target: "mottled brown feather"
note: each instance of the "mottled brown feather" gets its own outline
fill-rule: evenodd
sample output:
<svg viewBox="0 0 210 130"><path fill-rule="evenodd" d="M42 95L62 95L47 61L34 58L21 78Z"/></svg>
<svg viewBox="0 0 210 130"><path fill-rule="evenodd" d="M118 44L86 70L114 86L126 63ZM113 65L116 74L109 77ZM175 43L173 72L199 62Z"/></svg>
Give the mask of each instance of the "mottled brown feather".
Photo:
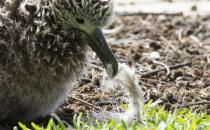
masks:
<svg viewBox="0 0 210 130"><path fill-rule="evenodd" d="M0 10L0 107L0 121L5 121L12 124L18 121L25 122L30 121L38 117L45 116L56 109L66 98L68 93L73 89L72 85L76 80L81 72L85 61L85 56L87 49L86 40L80 37L84 34L83 33L70 27L71 28L63 28L62 25L57 24L53 24L53 17L45 15L50 12L49 8L43 8L44 4L40 6L39 10L36 14L32 14L26 10L21 10L22 8L20 3L9 3L12 4L16 4L16 6L11 6L11 8L1 7ZM3 1L0 5L2 5Z"/></svg>

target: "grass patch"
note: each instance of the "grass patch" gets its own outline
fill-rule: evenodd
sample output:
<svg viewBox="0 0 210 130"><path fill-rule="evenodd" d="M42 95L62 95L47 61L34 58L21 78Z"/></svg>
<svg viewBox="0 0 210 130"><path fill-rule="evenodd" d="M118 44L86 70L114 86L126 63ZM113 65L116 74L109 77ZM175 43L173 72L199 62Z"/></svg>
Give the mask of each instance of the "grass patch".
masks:
<svg viewBox="0 0 210 130"><path fill-rule="evenodd" d="M143 115L144 125L134 122L133 123L129 125L127 124L123 121L117 122L113 120L111 120L104 124L102 124L98 121L91 121L85 122L81 120L82 116L82 114L79 115L74 117L73 125L74 129L79 130L176 130L210 130L210 116L205 113L197 113L192 111L192 110L184 108L177 109L172 112L168 112L164 110L164 107L160 107L149 102L149 103L144 106L144 111ZM59 118L55 115L54 116L58 122L58 124L55 124L52 119L49 122L46 128L44 128L33 123L31 123L32 128L35 130L67 130L67 129ZM28 130L28 129L24 124L20 123L19 124L22 130ZM19 130L16 128L14 128L14 130Z"/></svg>

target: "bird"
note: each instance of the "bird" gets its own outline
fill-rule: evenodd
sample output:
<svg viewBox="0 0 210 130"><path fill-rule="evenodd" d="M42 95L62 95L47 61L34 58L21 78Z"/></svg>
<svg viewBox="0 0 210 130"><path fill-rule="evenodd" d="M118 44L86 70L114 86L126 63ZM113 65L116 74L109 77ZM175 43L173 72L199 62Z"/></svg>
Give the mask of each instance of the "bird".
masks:
<svg viewBox="0 0 210 130"><path fill-rule="evenodd" d="M0 3L0 107L0 123L3 122L14 125L18 122L29 122L41 117L45 117L58 108L64 101L74 88L73 84L80 76L87 60L88 48L91 48L97 55L107 71L107 72L110 77L114 77L117 73L118 69L118 62L111 49L107 43L102 31L102 28L108 25L113 19L113 0L2 0Z"/></svg>

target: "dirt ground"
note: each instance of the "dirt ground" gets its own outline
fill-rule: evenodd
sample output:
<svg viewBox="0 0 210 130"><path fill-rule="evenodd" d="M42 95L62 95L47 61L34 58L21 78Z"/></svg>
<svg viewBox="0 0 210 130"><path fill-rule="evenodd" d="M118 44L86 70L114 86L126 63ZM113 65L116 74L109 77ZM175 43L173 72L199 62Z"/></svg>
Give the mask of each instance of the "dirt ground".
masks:
<svg viewBox="0 0 210 130"><path fill-rule="evenodd" d="M210 33L210 16L185 16L178 14L180 15L153 15L117 16L112 24L107 32L107 40L120 63L125 63L132 67L134 67L141 86L145 93L145 102L152 101L161 100L160 105L165 105L166 110L173 110L174 108L185 107L189 107L194 110L210 113ZM76 99L70 97L68 101L57 111L64 118L69 118L69 116L79 112L94 111L100 111L100 109L111 111L116 111L121 112L120 104L125 103L129 103L124 93L120 90L109 92L103 92L103 90L100 86L100 74L103 68L103 67L97 57L93 53L90 62L87 66L87 71L81 79L78 87L73 93L74 97L86 101L94 106L91 106Z"/></svg>

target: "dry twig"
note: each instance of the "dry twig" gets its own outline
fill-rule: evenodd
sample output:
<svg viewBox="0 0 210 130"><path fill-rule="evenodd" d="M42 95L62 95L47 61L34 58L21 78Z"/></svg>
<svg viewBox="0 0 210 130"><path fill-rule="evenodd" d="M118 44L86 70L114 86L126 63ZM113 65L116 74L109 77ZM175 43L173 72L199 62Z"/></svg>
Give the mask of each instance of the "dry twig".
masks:
<svg viewBox="0 0 210 130"><path fill-rule="evenodd" d="M198 105L205 105L209 104L210 106L210 101L199 101L201 102L192 103L181 105L176 106L179 108L186 107L188 107Z"/></svg>
<svg viewBox="0 0 210 130"><path fill-rule="evenodd" d="M141 78L143 78L151 76L157 74L159 72L163 71L167 71L167 69L165 68L160 68L162 69L158 69L150 72L143 73L141 74ZM190 60L190 62L173 65L167 67L170 69L175 69L186 66L191 65L192 62Z"/></svg>
<svg viewBox="0 0 210 130"><path fill-rule="evenodd" d="M141 80L145 80L154 82L158 82L162 84L166 84L167 82L160 80L148 78L141 78L143 77L139 78Z"/></svg>
<svg viewBox="0 0 210 130"><path fill-rule="evenodd" d="M164 63L161 62L156 60L153 60L153 63L158 64L162 66L166 69L167 75L167 77L170 73L170 69L169 66Z"/></svg>
<svg viewBox="0 0 210 130"><path fill-rule="evenodd" d="M104 111L104 110L92 104L81 99L75 97L69 96L69 98L73 98L72 99L80 102L85 104L86 105L87 105L98 110L103 111Z"/></svg>

